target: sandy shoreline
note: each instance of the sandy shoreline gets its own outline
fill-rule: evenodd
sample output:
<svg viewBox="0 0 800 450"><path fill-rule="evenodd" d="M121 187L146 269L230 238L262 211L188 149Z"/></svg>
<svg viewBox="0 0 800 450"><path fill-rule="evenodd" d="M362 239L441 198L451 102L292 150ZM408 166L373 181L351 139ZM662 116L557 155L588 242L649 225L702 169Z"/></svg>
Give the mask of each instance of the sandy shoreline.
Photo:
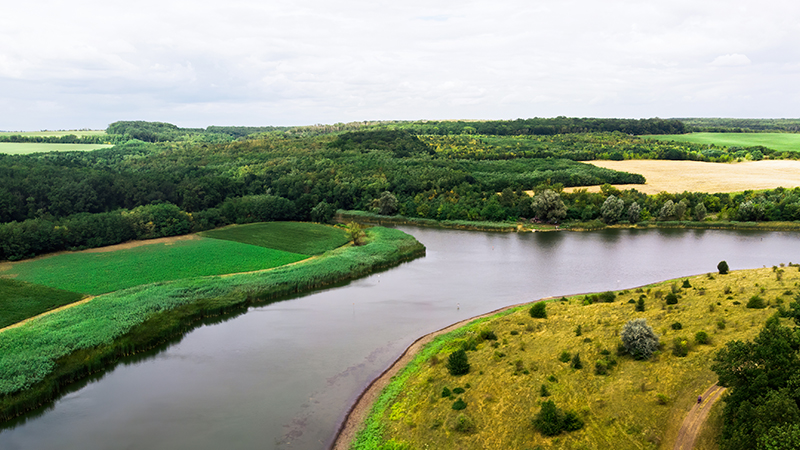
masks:
<svg viewBox="0 0 800 450"><path fill-rule="evenodd" d="M552 299L556 297L548 297L529 302L524 302L508 306L483 314L469 318L423 336L413 342L395 362L373 381L369 385L361 394L348 412L338 431L334 441L330 448L334 450L348 450L350 446L371 410L374 403L380 394L398 372L409 363L424 346L440 335L454 330L478 319L494 315L507 310L539 301Z"/></svg>

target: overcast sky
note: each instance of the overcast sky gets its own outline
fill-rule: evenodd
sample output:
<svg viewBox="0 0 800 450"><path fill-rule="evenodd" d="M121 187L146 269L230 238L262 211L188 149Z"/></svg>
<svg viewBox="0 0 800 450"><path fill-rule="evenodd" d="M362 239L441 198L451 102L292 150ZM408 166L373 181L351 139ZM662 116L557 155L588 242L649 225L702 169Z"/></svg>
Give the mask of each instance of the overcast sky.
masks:
<svg viewBox="0 0 800 450"><path fill-rule="evenodd" d="M393 119L507 119L563 116L626 117L800 117L800 1L621 0L427 1L286 0L158 1L82 0L78 2L30 0L4 3L0 41L0 130L103 128L117 119L163 121L186 127L217 125L295 125Z"/></svg>

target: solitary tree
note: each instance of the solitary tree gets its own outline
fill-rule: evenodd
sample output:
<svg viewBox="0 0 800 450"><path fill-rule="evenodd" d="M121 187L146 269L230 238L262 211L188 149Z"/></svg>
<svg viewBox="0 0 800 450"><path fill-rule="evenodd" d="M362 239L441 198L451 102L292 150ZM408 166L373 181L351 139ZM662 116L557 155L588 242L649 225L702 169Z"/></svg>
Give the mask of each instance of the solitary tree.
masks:
<svg viewBox="0 0 800 450"><path fill-rule="evenodd" d="M620 335L624 346L628 353L637 359L648 359L659 346L659 338L643 318L630 320L624 325Z"/></svg>
<svg viewBox="0 0 800 450"><path fill-rule="evenodd" d="M447 368L450 374L455 376L464 375L470 372L470 366L466 352L462 349L461 349L454 352L449 355L447 364Z"/></svg>
<svg viewBox="0 0 800 450"><path fill-rule="evenodd" d="M727 262L723 260L719 264L718 262L717 268L719 272L719 274L727 274L729 270L729 268Z"/></svg>
<svg viewBox="0 0 800 450"><path fill-rule="evenodd" d="M348 236L356 246L361 245L364 243L365 234L361 225L355 222L351 222L347 224L346 229Z"/></svg>
<svg viewBox="0 0 800 450"><path fill-rule="evenodd" d="M530 316L534 318L547 318L546 307L546 303L540 301L534 304L529 311Z"/></svg>
<svg viewBox="0 0 800 450"><path fill-rule="evenodd" d="M552 223L556 223L566 217L566 208L559 194L549 189L543 191L535 196L532 201L531 208L536 216L541 220Z"/></svg>
<svg viewBox="0 0 800 450"><path fill-rule="evenodd" d="M620 199L613 195L609 195L604 202L601 208L601 212L604 222L611 224L616 223L621 217L624 207L624 203L622 199Z"/></svg>

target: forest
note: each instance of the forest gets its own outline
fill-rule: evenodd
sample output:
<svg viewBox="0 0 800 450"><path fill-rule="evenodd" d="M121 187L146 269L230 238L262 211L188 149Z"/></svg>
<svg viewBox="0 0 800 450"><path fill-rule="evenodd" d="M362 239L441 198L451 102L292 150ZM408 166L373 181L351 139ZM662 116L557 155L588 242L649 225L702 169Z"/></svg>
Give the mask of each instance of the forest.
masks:
<svg viewBox="0 0 800 450"><path fill-rule="evenodd" d="M478 122L385 122L286 127L212 127L194 130L160 122L116 122L108 126L105 139L116 143L115 147L87 152L56 152L25 155L0 155L0 259L21 259L48 252L102 246L130 240L174 235L209 229L228 224L272 220L328 221L337 209L367 211L440 220L513 221L537 217L530 195L548 190L558 193L566 211L557 220L586 222L603 219L603 205L612 194L627 212L635 202L639 220L675 220L698 219L697 211L726 220L755 221L800 220L800 189L708 195L700 193L645 195L633 190L620 191L609 186L600 193L561 192L562 187L644 183L642 175L612 171L579 162L597 159L688 159L710 161L788 157L766 148L732 149L642 138L627 133L685 130L672 120L582 119L557 118ZM568 134L531 134L543 126L552 126ZM663 211L668 201L677 209Z"/></svg>

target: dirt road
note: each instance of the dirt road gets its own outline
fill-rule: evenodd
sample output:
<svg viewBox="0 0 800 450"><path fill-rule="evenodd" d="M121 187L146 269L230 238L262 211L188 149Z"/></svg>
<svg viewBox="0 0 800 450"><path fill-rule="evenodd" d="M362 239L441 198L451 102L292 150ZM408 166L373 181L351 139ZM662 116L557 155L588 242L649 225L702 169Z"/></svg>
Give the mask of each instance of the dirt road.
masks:
<svg viewBox="0 0 800 450"><path fill-rule="evenodd" d="M715 383L702 394L702 403L695 403L682 424L675 442L674 450L690 450L694 447L694 442L711 409L712 405L721 398L721 394L726 390Z"/></svg>

